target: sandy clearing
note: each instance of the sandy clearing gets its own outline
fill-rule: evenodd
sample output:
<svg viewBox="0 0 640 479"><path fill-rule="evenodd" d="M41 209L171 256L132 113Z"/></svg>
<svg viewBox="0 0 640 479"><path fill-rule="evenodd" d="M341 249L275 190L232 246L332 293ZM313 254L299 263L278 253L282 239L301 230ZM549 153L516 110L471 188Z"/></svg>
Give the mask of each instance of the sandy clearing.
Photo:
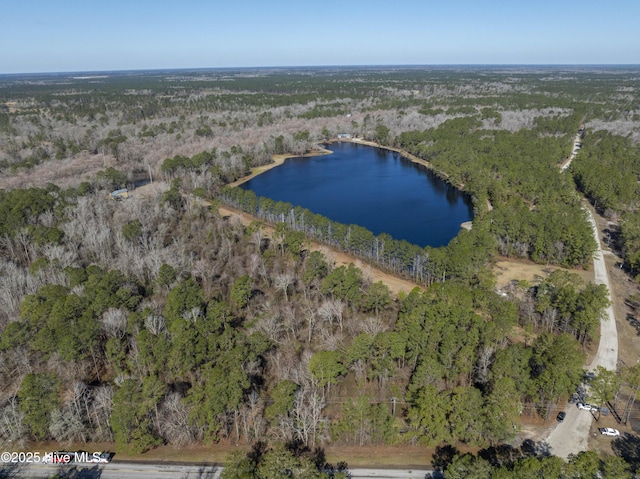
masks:
<svg viewBox="0 0 640 479"><path fill-rule="evenodd" d="M495 262L493 270L496 278L496 287L502 289L513 281L525 280L531 284L535 284L548 277L554 271L558 269L563 269L579 275L584 282L594 282L594 274L592 269L587 270L579 269L571 269L561 268L557 266L551 265L549 267L526 260L503 258Z"/></svg>

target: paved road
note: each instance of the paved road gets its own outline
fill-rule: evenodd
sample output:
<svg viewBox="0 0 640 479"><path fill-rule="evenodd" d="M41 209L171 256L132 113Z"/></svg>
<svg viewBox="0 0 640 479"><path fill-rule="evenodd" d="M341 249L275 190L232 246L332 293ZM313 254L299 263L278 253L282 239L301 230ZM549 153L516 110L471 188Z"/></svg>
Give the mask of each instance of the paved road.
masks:
<svg viewBox="0 0 640 479"><path fill-rule="evenodd" d="M571 404L565 408L567 415L563 423L557 425L546 440L553 454L565 458L569 456L588 449L588 439L593 417L591 412L584 410L579 410L575 405ZM598 366L602 366L609 370L615 371L617 367L618 353L618 340L615 316L612 304L607 309L600 323L600 340L597 352L589 368L591 372ZM611 289L603 252L595 219L592 212L588 210L594 236L598 244L598 249L593 259L594 267L595 283L606 285L611 300Z"/></svg>
<svg viewBox="0 0 640 479"><path fill-rule="evenodd" d="M63 477L90 479L219 479L223 468L215 465L165 465L119 462L114 462L104 465L42 465L18 466L2 464L0 468L0 477L31 478L47 478L59 473ZM352 479L420 479L431 478L434 471L430 470L388 469L351 469L351 475Z"/></svg>
<svg viewBox="0 0 640 479"><path fill-rule="evenodd" d="M183 479L219 479L222 468L218 466L180 465L164 465L114 462L109 464L103 465L94 464L90 465L45 465L41 464L17 467L4 466L0 471L0 477L14 477L47 478L59 473L63 477L90 479Z"/></svg>

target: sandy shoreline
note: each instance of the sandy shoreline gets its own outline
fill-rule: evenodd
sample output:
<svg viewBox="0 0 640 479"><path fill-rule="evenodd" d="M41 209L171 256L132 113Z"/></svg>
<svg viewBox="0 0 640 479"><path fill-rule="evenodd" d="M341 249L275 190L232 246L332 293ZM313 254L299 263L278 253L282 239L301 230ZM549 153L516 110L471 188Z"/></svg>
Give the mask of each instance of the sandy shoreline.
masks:
<svg viewBox="0 0 640 479"><path fill-rule="evenodd" d="M248 175L228 184L229 187L236 187L267 171L283 164L288 159L292 158L311 157L327 155L334 153L331 151L323 148L319 148L316 150L302 154L276 154L272 155L273 162L262 166L251 168L251 173Z"/></svg>

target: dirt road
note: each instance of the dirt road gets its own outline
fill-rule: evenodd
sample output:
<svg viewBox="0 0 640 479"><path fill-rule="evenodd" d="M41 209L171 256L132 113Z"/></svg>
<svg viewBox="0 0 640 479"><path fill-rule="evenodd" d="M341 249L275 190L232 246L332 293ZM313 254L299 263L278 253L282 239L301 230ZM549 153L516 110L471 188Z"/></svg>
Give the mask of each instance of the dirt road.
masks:
<svg viewBox="0 0 640 479"><path fill-rule="evenodd" d="M408 293L416 287L422 287L413 282L396 277L366 263L357 258L316 242L310 242L310 251L321 251L325 256L329 262L336 266L348 265L352 263L362 271L365 278L373 282L381 281L388 286L392 293L397 296L401 292ZM219 206L219 213L222 217L227 216L238 219L245 226L258 219L246 213L227 206ZM168 184L161 182L156 182L135 189L133 195L142 197L155 195L159 195L168 188ZM264 225L263 230L265 237L271 237L273 230L272 226ZM286 159L286 155L281 155L280 162L282 162ZM201 203L210 206L209 202L200 200Z"/></svg>
<svg viewBox="0 0 640 479"><path fill-rule="evenodd" d="M556 427L547 438L552 454L566 459L570 454L575 454L588 449L588 440L593 418L591 412L584 410L579 410L575 405L571 404L564 409L567 413L565 420ZM617 370L618 352L618 339L615 315L613 305L609 305L600 323L600 340L597 352L589 367L590 372L600 365L611 371ZM604 259L604 253L595 219L592 211L588 210L594 236L599 247L593 259L595 284L605 284L611 300L611 287Z"/></svg>
<svg viewBox="0 0 640 479"><path fill-rule="evenodd" d="M317 242L310 242L309 247L310 251L321 251L329 261L336 267L352 263L362 271L365 278L373 282L381 281L388 286L392 293L397 296L400 292L408 293L413 289L420 286L413 282L396 277L370 265L352 256L330 248ZM220 206L219 210L220 216L229 216L237 219L246 226L257 219L248 214L226 206ZM273 230L272 226L264 225L263 232L265 237L271 237Z"/></svg>

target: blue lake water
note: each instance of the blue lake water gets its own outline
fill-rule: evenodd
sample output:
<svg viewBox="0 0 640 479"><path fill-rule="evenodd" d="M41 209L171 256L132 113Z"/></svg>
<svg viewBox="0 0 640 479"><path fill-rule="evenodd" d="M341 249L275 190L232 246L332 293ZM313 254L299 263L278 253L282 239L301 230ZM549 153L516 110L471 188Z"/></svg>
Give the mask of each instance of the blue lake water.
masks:
<svg viewBox="0 0 640 479"><path fill-rule="evenodd" d="M286 160L284 164L261 174L240 186L252 190L258 195L298 205L338 222L363 226L377 235L384 232L397 239L402 239L421 246L444 246L459 233L461 223L472 220L473 216L472 204L468 196L439 179L425 167L416 164L396 153L383 149L349 143L335 143L328 146L333 154L309 158L294 158Z"/></svg>

